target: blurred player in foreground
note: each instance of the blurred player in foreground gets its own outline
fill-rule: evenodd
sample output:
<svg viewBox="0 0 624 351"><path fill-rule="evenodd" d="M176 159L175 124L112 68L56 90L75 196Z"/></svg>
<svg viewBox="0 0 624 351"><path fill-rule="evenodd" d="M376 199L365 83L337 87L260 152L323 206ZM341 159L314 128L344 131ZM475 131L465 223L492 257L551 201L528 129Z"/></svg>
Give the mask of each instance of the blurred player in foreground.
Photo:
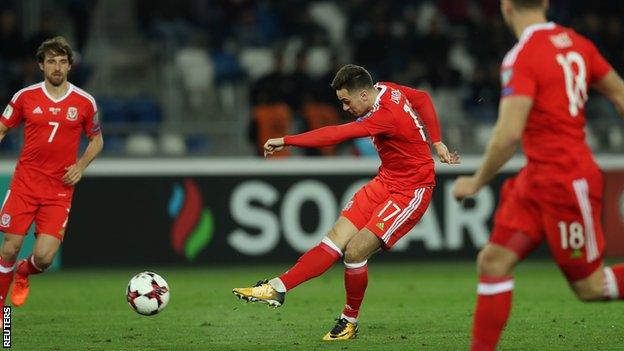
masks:
<svg viewBox="0 0 624 351"><path fill-rule="evenodd" d="M452 164L460 163L458 155L450 152L441 141L439 123L431 100L427 93L407 87L385 82L374 84L370 75L364 68L350 64L339 69L331 85L345 110L358 118L355 122L325 127L300 134L267 140L265 147L265 157L288 146L319 147L334 145L350 139L370 136L381 157L381 165L377 176L358 191L344 209L334 226L320 244L302 255L292 268L280 276L268 281L261 281L255 287L233 289L234 294L248 301L267 303L276 307L282 305L287 291L310 279L323 274L344 254L346 302L341 315L333 329L322 340L339 340L355 338L357 334L357 319L368 281L367 259L379 249L388 250L418 222L428 207L435 184L434 162L431 153L431 142L442 162Z"/></svg>
<svg viewBox="0 0 624 351"><path fill-rule="evenodd" d="M102 149L103 141L95 101L92 96L67 81L67 76L73 62L73 51L64 38L57 37L43 42L38 49L36 57L44 78L43 82L29 86L17 92L8 104L0 118L0 142L10 129L24 122L24 143L11 184L0 209L0 230L5 234L0 253L0 304L4 304L13 275L16 259L29 228L34 220L36 239L32 255L18 263L10 299L14 306L21 306L25 301L29 292L28 276L32 274L39 274L49 267L63 240L70 211L74 185L80 180L85 169ZM76 160L82 131L88 136L89 143L82 157Z"/></svg>
<svg viewBox="0 0 624 351"><path fill-rule="evenodd" d="M478 296L472 331L472 350L494 350L510 313L514 282L511 274L517 262L523 259L543 241L547 241L553 256L578 298L585 302L624 299L624 263L603 268L602 258L604 243L601 222L602 175L585 140L585 105L590 85L609 98L620 112L624 114L624 83L589 40L569 29L546 20L547 0L501 0L501 8L504 19L519 41L504 58L501 69L502 91L498 120L481 166L473 176L458 178L452 191L457 200L469 197L478 192L514 154L520 141L528 161L518 175L504 183L490 241L479 253L477 261L479 277Z"/></svg>

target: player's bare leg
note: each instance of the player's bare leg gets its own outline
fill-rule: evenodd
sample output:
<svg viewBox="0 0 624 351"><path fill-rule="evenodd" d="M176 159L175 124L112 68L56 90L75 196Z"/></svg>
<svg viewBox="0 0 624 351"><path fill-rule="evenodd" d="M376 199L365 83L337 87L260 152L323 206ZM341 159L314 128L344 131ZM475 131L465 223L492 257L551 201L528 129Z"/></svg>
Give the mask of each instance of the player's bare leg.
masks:
<svg viewBox="0 0 624 351"><path fill-rule="evenodd" d="M344 280L345 278L346 302L342 314L333 328L322 338L326 341L354 339L358 331L357 319L360 307L364 297L368 281L367 259L374 253L380 249L381 245L380 239L368 229L364 228L348 242L345 251L345 257L344 261L345 267Z"/></svg>
<svg viewBox="0 0 624 351"><path fill-rule="evenodd" d="M483 351L494 350L510 314L512 297L513 284L512 271L519 259L516 253L500 245L489 243L480 251L477 260L479 278L477 303L473 322L471 351Z"/></svg>
<svg viewBox="0 0 624 351"><path fill-rule="evenodd" d="M588 302L611 300L619 300L624 299L624 264L620 263L612 266L605 267L602 265L587 277L570 283L572 289L576 295L581 301Z"/></svg>
<svg viewBox="0 0 624 351"><path fill-rule="evenodd" d="M299 258L296 264L283 274L281 276L268 280L261 281L251 287L233 289L232 291L236 296L249 302L262 302L274 307L279 307L284 303L285 293L289 290L308 280L323 274L342 256L342 252L349 241L357 232L357 228L348 220L341 216L336 222L334 226L320 244L311 249Z"/></svg>
<svg viewBox="0 0 624 351"><path fill-rule="evenodd" d="M15 263L24 240L24 235L10 234L5 233L2 245L0 249L0 303L3 307L8 293L9 287L13 279Z"/></svg>
<svg viewBox="0 0 624 351"><path fill-rule="evenodd" d="M20 262L16 270L15 279L11 293L11 301L14 306L18 307L24 304L29 294L29 284L28 279L29 275L41 273L50 266L61 244L60 240L54 236L42 233L38 235L35 244L32 255Z"/></svg>

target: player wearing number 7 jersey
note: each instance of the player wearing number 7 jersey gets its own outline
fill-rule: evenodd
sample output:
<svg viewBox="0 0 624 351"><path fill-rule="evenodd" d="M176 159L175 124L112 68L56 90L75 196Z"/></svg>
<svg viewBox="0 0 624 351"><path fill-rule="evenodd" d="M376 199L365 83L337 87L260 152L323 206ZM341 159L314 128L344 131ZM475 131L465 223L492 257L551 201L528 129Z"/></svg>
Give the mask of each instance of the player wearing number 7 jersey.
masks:
<svg viewBox="0 0 624 351"><path fill-rule="evenodd" d="M433 105L427 93L407 87L385 82L373 85L371 75L363 68L349 63L338 71L331 85L342 104L344 110L357 117L357 121L337 126L329 126L301 134L268 140L265 145L265 156L281 149L286 146L319 147L333 145L349 139L370 136L378 151L381 159L379 174L359 190L345 207L336 223L319 245L306 252L289 271L269 281L261 281L255 287L233 289L234 294L248 301L266 303L279 307L284 301L284 294L305 281L323 274L344 254L346 301L342 314L333 329L325 335L324 340L341 340L354 338L357 334L357 318L367 285L367 259L379 249L388 250L419 221L428 206L435 183L434 163L431 155L430 142L434 146L442 162L453 164L460 162L457 154L449 152L446 146L441 142L439 126Z"/></svg>
<svg viewBox="0 0 624 351"><path fill-rule="evenodd" d="M95 100L87 93L67 81L67 75L73 62L72 50L63 37L57 37L41 43L36 56L45 81L19 90L9 102L0 119L0 142L10 129L24 123L24 145L17 163L11 184L0 209L0 230L5 234L0 253L0 304L4 304L9 286L13 278L15 262L26 234L33 221L36 225L35 230L36 239L32 255L18 264L10 300L16 306L23 305L28 295L28 275L43 272L51 263L63 239L70 211L74 186L80 179L84 170L102 149L103 143ZM90 140L83 156L76 160L81 134L83 130Z"/></svg>
<svg viewBox="0 0 624 351"><path fill-rule="evenodd" d="M585 140L585 116L584 105L588 97L588 87L593 86L613 102L620 113L624 113L624 83L590 41L570 29L546 21L547 0L501 0L503 18L520 40L505 57L501 69L502 91L498 120L481 166L473 176L458 178L452 191L458 200L473 195L486 184L512 155L521 140L528 162L518 175L506 181L503 186L490 241L479 253L477 261L479 276L477 305L473 323L472 350L494 350L510 313L513 286L512 271L517 262L524 258L543 241L547 241L553 256L577 296L585 302L624 299L624 263L603 268L602 257L604 242L601 224L602 175Z"/></svg>

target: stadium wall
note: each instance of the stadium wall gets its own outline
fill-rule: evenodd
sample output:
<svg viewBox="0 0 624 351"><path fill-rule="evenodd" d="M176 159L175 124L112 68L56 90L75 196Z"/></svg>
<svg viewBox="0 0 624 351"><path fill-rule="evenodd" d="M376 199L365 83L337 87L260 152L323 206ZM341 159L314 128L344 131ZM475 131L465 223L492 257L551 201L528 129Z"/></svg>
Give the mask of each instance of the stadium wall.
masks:
<svg viewBox="0 0 624 351"><path fill-rule="evenodd" d="M353 193L376 173L379 161L372 159L269 159L230 159L222 160L198 159L98 160L92 165L76 191L62 256L63 266L86 266L184 264L209 263L213 264L250 263L259 259L276 262L291 261L321 240ZM419 224L388 253L374 258L378 260L473 258L477 250L486 243L501 183L524 164L523 158L513 158L494 181L473 199L458 204L451 196L452 183L457 175L472 173L480 160L476 158L464 158L460 166L439 165L436 189L431 206ZM606 174L607 191L604 223L608 232L623 233L624 203L624 159L603 157L599 161ZM624 240L615 235L607 238L613 255L624 255ZM13 165L2 162L0 174L11 174ZM548 255L543 247L536 255Z"/></svg>

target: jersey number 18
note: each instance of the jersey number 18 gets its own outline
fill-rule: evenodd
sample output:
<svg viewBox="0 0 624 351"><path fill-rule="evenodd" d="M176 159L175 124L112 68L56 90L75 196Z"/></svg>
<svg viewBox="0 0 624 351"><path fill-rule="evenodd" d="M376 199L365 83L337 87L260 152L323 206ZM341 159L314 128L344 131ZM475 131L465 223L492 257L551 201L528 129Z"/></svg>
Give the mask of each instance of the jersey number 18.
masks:
<svg viewBox="0 0 624 351"><path fill-rule="evenodd" d="M585 63L582 56L577 52L571 51L564 54L557 54L556 57L558 64L562 67L564 75L566 91L569 101L569 111L572 117L576 117L588 98L587 92L586 71ZM573 65L576 65L578 72L575 73L573 69Z"/></svg>

